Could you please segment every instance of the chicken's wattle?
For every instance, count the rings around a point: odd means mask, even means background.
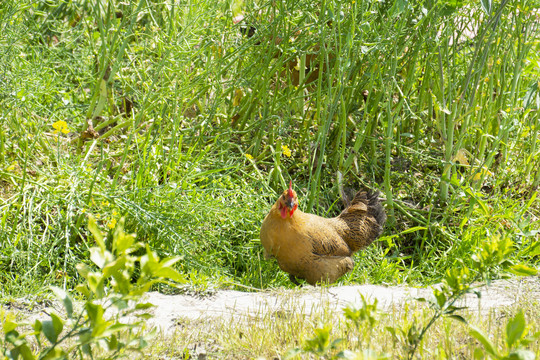
[[[280,208],[281,216],[284,220],[287,216],[287,207],[280,204]]]
[[[290,210],[290,214],[289,214],[292,219],[293,214],[297,208],[298,206],[296,203],[293,208]]]

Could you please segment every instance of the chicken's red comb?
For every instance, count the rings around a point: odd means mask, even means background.
[[[289,186],[288,192],[288,196],[291,198],[293,197],[292,182],[292,181],[291,179]]]

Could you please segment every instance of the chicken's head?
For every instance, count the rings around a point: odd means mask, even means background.
[[[296,192],[292,188],[292,181],[291,181],[288,189],[284,191],[278,201],[280,213],[282,218],[285,219],[288,217],[291,218],[298,206],[298,200]]]

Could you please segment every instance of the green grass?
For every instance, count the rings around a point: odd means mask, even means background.
[[[539,27],[534,10],[539,2],[522,0],[458,4],[427,1],[413,4],[402,2],[269,2],[247,1],[244,5],[245,23],[258,29],[254,37],[243,36],[227,2],[201,1],[180,2],[140,0],[132,3],[84,1],[58,2],[4,1],[0,6],[0,217],[0,284],[0,299],[48,291],[43,285],[55,284],[69,288],[80,281],[74,265],[88,260],[87,214],[94,214],[105,228],[126,214],[128,227],[162,256],[182,255],[179,269],[188,275],[193,287],[267,288],[292,285],[274,262],[264,260],[257,235],[262,218],[290,178],[296,186],[302,209],[331,217],[340,212],[339,187],[381,189],[389,219],[382,240],[357,256],[355,271],[341,279],[340,283],[434,283],[459,262],[470,265],[472,251],[496,233],[508,235],[516,245],[515,260],[537,266],[539,259],[534,253],[539,227],[538,186],[540,182],[538,136]],[[312,83],[296,85],[286,70],[292,60],[300,70],[312,53],[317,53],[318,76]],[[54,133],[59,121],[63,121],[69,130]]]

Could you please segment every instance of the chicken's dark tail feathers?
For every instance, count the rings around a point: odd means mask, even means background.
[[[379,235],[382,233],[384,225],[386,221],[386,214],[382,205],[379,199],[379,192],[377,191],[374,192],[370,191],[359,191],[355,196],[351,202],[351,206],[360,203],[367,205],[367,213],[375,219],[377,223],[380,227]]]

